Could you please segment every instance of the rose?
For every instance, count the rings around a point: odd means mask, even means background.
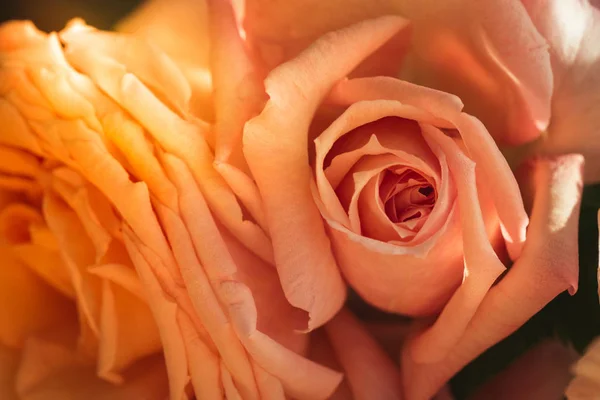
[[[313,287],[314,277],[340,267],[351,284],[364,298],[383,309],[423,316],[441,311],[434,324],[418,332],[404,347],[402,369],[405,395],[410,399],[430,398],[455,371],[520,326],[557,294],[567,289],[573,292],[577,285],[576,219],[581,187],[581,157],[533,160],[528,175],[536,195],[528,241],[524,242],[527,219],[515,179],[502,155],[480,122],[461,112],[461,103],[456,97],[402,81],[379,77],[344,80],[369,54],[407,27],[406,21],[392,16],[363,22],[323,36],[303,52],[271,71],[264,83],[270,98],[261,114],[246,124],[244,135],[244,153],[262,196],[277,267],[281,274],[296,270],[294,291],[320,295]],[[501,251],[504,244],[515,263],[504,278],[491,288],[504,270]],[[562,252],[548,247],[548,243],[561,244]],[[500,231],[504,241],[494,251]],[[310,139],[316,137],[312,148]]]
[[[20,91],[3,91],[1,122],[8,127],[0,136],[1,150],[15,149],[19,163],[9,163],[9,173],[28,183],[24,159],[33,158],[43,167],[42,185],[54,174],[76,188],[81,185],[98,195],[100,215],[84,223],[108,224],[123,262],[132,264],[139,280],[159,332],[167,366],[171,399],[186,398],[190,384],[198,397],[216,398],[240,396],[248,398],[292,396],[296,398],[326,398],[341,380],[340,374],[306,359],[308,337],[296,331],[319,326],[341,307],[345,289],[338,271],[333,271],[329,301],[303,305],[311,314],[310,325],[304,311],[295,309],[287,302],[273,264],[271,243],[264,227],[260,200],[241,157],[241,126],[262,98],[259,81],[246,79],[253,71],[239,40],[231,11],[222,2],[211,2],[209,19],[211,26],[215,121],[204,121],[191,111],[190,97],[210,98],[197,81],[186,78],[174,62],[152,44],[135,37],[97,31],[76,20],[58,35],[45,36],[25,24],[5,25],[0,56],[3,73],[21,76],[22,80],[4,80]],[[142,343],[150,337],[131,320],[131,337]],[[59,250],[81,251],[82,245],[76,236],[72,243],[60,243]],[[206,66],[194,65],[185,71],[192,73]],[[231,63],[240,68],[233,71],[225,67]],[[28,313],[36,321],[39,314]]]

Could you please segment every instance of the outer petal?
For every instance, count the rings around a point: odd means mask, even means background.
[[[467,107],[466,111],[482,119],[497,139],[513,144],[526,142],[536,138],[549,122],[552,90],[552,72],[545,42],[536,30],[519,0],[479,2],[475,0],[427,1],[392,0],[327,2],[309,1],[297,2],[279,1],[269,2],[267,7],[262,0],[247,0],[240,14],[245,16],[245,26],[249,39],[267,65],[274,66],[295,55],[321,34],[365,19],[388,14],[398,14],[408,17],[414,26],[413,49],[416,56],[409,75],[413,79],[431,84],[438,88],[460,95]],[[512,35],[505,35],[505,31],[518,32]],[[497,112],[501,108],[507,112]]]
[[[187,79],[192,89],[192,95],[190,109],[197,115],[207,120],[212,120],[214,116],[212,101],[212,79],[210,69],[210,51],[209,18],[207,2],[203,0],[148,0],[139,7],[133,13],[117,24],[116,29],[122,32],[132,33],[151,42],[167,53],[180,67]]]
[[[441,2],[432,0],[423,2],[401,1],[401,12],[414,21],[414,50],[416,54],[414,68],[410,73],[418,81],[458,95],[465,103],[465,111],[482,119],[497,140],[511,144],[519,144],[536,139],[549,123],[552,88],[552,72],[546,43],[536,30],[523,6],[518,0],[481,2],[474,0],[456,0]],[[511,35],[506,35],[507,30],[515,33]]]
[[[533,212],[528,234],[528,240],[522,254],[502,280],[490,290],[477,310],[460,340],[442,361],[431,363],[418,363],[411,357],[409,345],[402,355],[402,362],[406,399],[411,400],[429,399],[455,372],[485,350],[513,332],[557,295],[567,289],[572,293],[576,290],[578,273],[577,232],[579,209],[582,185],[582,156],[572,155],[557,159],[547,160],[539,159],[532,162],[532,177],[536,190]]]
[[[252,0],[235,2],[239,19],[243,21],[243,26],[249,43],[255,51],[256,55],[268,70],[292,58],[305,49],[320,36],[328,32],[342,28],[363,20],[396,13],[397,7],[394,1],[378,0],[367,3],[361,0],[341,1],[336,0],[325,2],[311,0],[300,2]],[[403,59],[407,32],[403,32],[390,41],[381,52],[377,52],[371,59],[369,65],[363,72],[382,74],[388,72],[395,74],[398,68],[399,61]]]
[[[585,176],[586,182],[598,182],[600,178],[600,163],[597,162],[600,149],[597,145],[600,120],[596,111],[600,103],[600,53],[597,44],[600,39],[600,11],[586,0],[548,1],[522,0],[538,29],[550,44],[555,88],[552,100],[552,119],[546,135],[536,144],[536,150],[545,154],[564,154],[575,152],[583,154],[586,158],[586,169]]]

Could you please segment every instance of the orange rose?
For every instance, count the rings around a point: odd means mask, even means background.
[[[398,17],[384,17],[367,21],[325,35],[300,54],[271,71],[264,83],[270,98],[261,114],[246,124],[244,135],[244,153],[261,194],[274,250],[275,261],[281,275],[295,273],[294,293],[307,293],[317,299],[320,292],[313,282],[339,267],[351,285],[364,299],[385,310],[423,317],[438,314],[434,323],[421,329],[404,345],[402,367],[405,396],[410,399],[428,399],[460,368],[490,346],[510,334],[560,292],[577,288],[576,218],[581,188],[582,158],[573,156],[558,160],[535,160],[528,175],[536,197],[527,241],[525,235],[528,222],[517,183],[507,163],[480,121],[461,112],[462,104],[457,97],[392,78],[365,75],[360,63],[388,40],[404,33],[409,23]],[[503,279],[504,266],[504,247],[514,264]],[[546,243],[561,243],[560,255]],[[359,70],[363,78],[345,79]]]
[[[171,399],[188,398],[192,392],[198,398],[284,398],[326,399],[341,381],[341,375],[302,356],[308,353],[308,336],[299,332],[321,325],[340,309],[346,291],[337,268],[331,271],[332,280],[319,286],[320,295],[305,303],[283,293],[293,287],[293,280],[280,284],[258,194],[241,153],[242,126],[263,99],[259,80],[249,80],[253,71],[239,38],[231,10],[221,1],[209,3],[213,96],[199,75],[208,66],[192,63],[180,67],[154,45],[138,37],[98,31],[76,20],[58,34],[44,35],[28,23],[15,22],[3,25],[0,34],[1,103],[0,120],[5,128],[0,135],[2,183],[6,190],[17,195],[3,210],[7,236],[5,261],[14,256],[15,272],[3,284],[27,283],[45,287],[40,277],[63,293],[47,287],[30,299],[12,291],[0,307],[14,322],[1,323],[9,331],[3,343],[17,349],[36,332],[63,325],[55,317],[69,311],[69,296],[77,300],[81,342],[100,341],[100,350],[89,355],[98,358],[100,377],[116,380],[121,369],[163,346]],[[86,390],[48,378],[47,385],[58,384],[62,390]],[[34,380],[36,371],[25,371],[16,379]],[[129,398],[139,398],[147,392],[137,392],[134,378]],[[107,386],[86,376],[81,385]],[[70,363],[60,376],[72,382]],[[35,256],[31,250],[45,251],[48,256]],[[151,396],[164,396],[158,389]]]

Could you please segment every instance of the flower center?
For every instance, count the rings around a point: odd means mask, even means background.
[[[389,169],[384,172],[379,188],[379,194],[387,217],[394,223],[415,231],[419,230],[432,210],[434,206],[437,194],[432,182],[416,170],[404,167],[400,167],[395,169]]]

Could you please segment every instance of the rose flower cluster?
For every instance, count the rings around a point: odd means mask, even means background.
[[[59,33],[42,33],[31,22],[11,21],[0,26],[0,398],[29,400],[56,399],[257,399],[419,400],[452,398],[446,383],[463,367],[515,331],[560,293],[578,291],[578,218],[583,183],[600,181],[595,105],[599,95],[598,10],[585,0],[319,1],[149,0],[111,32],[98,30],[75,18]],[[574,356],[552,341],[538,346],[479,391],[478,398],[563,398]],[[581,372],[566,392],[570,399],[583,398],[599,380],[585,360],[574,369]],[[398,317],[379,322],[354,313],[356,302]]]

